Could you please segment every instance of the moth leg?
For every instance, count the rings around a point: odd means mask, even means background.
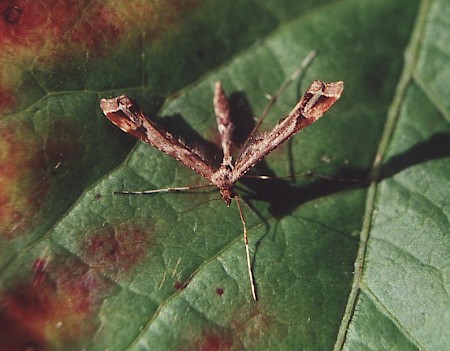
[[[353,178],[335,177],[322,174],[311,171],[306,171],[308,172],[299,173],[291,175],[285,176],[278,176],[256,175],[252,175],[246,174],[241,177],[248,178],[264,180],[268,180],[289,179],[295,179],[295,177],[313,178],[317,178],[325,180],[341,182],[345,182],[356,183],[364,181],[364,179]]]
[[[176,192],[187,191],[215,186],[212,184],[207,184],[205,185],[194,186],[172,187],[151,190],[137,191],[114,191],[114,194],[123,195],[146,195],[159,193],[170,192]]]
[[[250,253],[249,249],[247,231],[246,224],[239,198],[236,194],[235,197],[237,204],[241,221],[243,226],[243,233],[245,246],[247,262],[248,273],[249,275],[250,283],[252,294],[254,300],[257,301],[256,289],[255,286],[253,273],[251,264]]]

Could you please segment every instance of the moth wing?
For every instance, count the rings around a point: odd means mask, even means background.
[[[108,119],[122,130],[138,139],[147,143],[155,147],[201,175],[209,181],[216,170],[206,161],[198,151],[188,146],[181,141],[175,138],[170,133],[153,121],[149,120],[141,111],[137,103],[126,95],[122,95],[111,99],[101,99],[100,106],[103,112]]]
[[[235,182],[246,173],[265,156],[293,136],[299,131],[319,119],[341,96],[344,86],[342,81],[326,83],[321,81],[313,81],[308,89],[292,111],[275,126],[272,131],[251,136],[249,142],[245,143],[246,147],[243,149],[235,162],[231,180]]]

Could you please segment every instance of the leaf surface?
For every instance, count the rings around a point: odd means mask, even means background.
[[[215,1],[157,2],[137,0],[128,2],[79,1],[75,4],[57,1],[48,9],[43,2],[0,4],[3,15],[0,39],[5,48],[0,57],[1,124],[0,255],[0,343],[2,350],[18,350],[25,346],[44,350],[181,350],[402,349],[446,350],[450,341],[445,331],[449,321],[448,155],[449,118],[448,87],[448,5],[443,1],[367,1],[355,0],[302,2],[284,1],[240,1],[225,3]],[[313,49],[320,49],[317,57],[300,78],[278,100],[262,127],[267,130],[291,110],[311,80],[345,81],[344,95],[326,116],[265,158],[255,172],[276,176],[290,175],[292,179],[244,179],[235,191],[249,203],[243,209],[247,221],[259,302],[252,301],[247,274],[241,224],[235,203],[227,209],[217,190],[140,196],[113,196],[115,190],[141,190],[206,183],[196,174],[150,146],[135,142],[106,121],[98,107],[99,99],[125,93],[135,98],[145,111],[180,136],[208,150],[218,141],[212,103],[213,85],[218,79],[223,83],[242,133],[267,104],[266,94],[273,93]],[[335,178],[331,180],[295,176],[308,170]],[[336,178],[360,178],[368,182],[340,181]]]

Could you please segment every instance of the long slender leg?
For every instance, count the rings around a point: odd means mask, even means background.
[[[168,192],[173,192],[186,191],[216,186],[212,184],[207,184],[205,185],[193,186],[175,187],[171,187],[158,189],[139,191],[114,191],[114,194],[125,195],[146,195],[159,193]]]
[[[247,231],[246,224],[239,198],[236,194],[235,197],[237,204],[240,216],[241,221],[243,226],[243,233],[245,246],[247,262],[248,271],[250,282],[252,294],[254,300],[257,301],[256,289],[255,287],[253,273],[251,264],[250,253],[249,249]]]
[[[306,172],[300,173],[299,174],[295,174],[294,176],[299,177],[316,178],[333,181],[344,182],[354,183],[363,182],[364,180],[365,179],[351,178],[338,178],[331,176],[325,175],[310,171]],[[256,175],[246,174],[241,177],[244,178],[251,178],[255,179],[268,180],[287,179],[293,177],[291,176],[278,176]]]

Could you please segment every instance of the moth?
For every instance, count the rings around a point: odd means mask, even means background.
[[[232,156],[232,139],[234,127],[230,113],[230,105],[221,83],[217,81],[215,85],[213,102],[223,155],[220,167],[214,167],[212,162],[208,161],[202,153],[175,137],[164,128],[143,114],[137,103],[130,97],[123,95],[110,99],[102,99],[99,104],[103,112],[108,119],[126,133],[157,148],[193,170],[209,181],[209,186],[215,186],[219,189],[222,199],[228,207],[235,198],[243,226],[248,271],[253,299],[257,299],[251,264],[246,226],[238,195],[232,190],[237,181],[268,154],[293,136],[299,131],[319,119],[340,97],[343,91],[344,85],[342,81],[334,82],[313,81],[305,93],[289,114],[284,118],[269,132],[258,133],[254,130],[243,145],[235,161]],[[173,191],[188,190],[205,186],[197,187],[178,187],[137,192],[125,191],[119,193],[126,194],[147,194],[164,191]]]

